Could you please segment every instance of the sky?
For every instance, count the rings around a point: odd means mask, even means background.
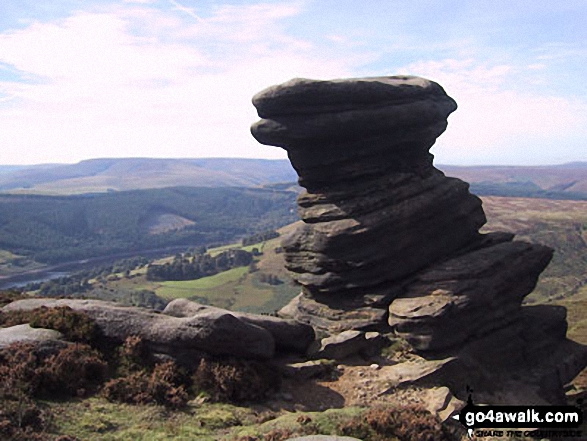
[[[587,2],[583,0],[409,0],[297,0],[293,1],[213,0],[1,0],[0,5],[0,164],[74,163],[84,159],[104,157],[150,157],[173,158],[217,157],[286,158],[284,150],[258,144],[250,134],[249,126],[258,119],[250,98],[267,87],[297,77],[323,80],[363,76],[416,75],[437,81],[460,106],[449,118],[448,128],[432,149],[437,163],[461,165],[543,165],[587,160]]]

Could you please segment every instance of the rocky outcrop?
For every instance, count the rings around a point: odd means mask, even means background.
[[[390,283],[401,280],[437,260],[448,256],[478,237],[478,229],[486,222],[480,200],[468,192],[468,185],[457,179],[448,178],[432,166],[432,156],[428,151],[446,127],[448,115],[457,108],[455,103],[438,84],[417,77],[387,77],[350,80],[316,81],[297,79],[268,89],[256,95],[252,101],[263,119],[251,127],[252,134],[259,142],[284,147],[300,178],[299,183],[308,190],[299,197],[299,213],[305,224],[283,242],[288,269],[309,294],[348,295],[352,292],[388,295]]]
[[[285,148],[305,190],[298,198],[299,212],[304,224],[283,241],[286,263],[303,292],[279,313],[315,327],[321,336],[356,330],[390,330],[405,338],[420,355],[428,360],[452,360],[435,369],[435,381],[440,385],[448,385],[456,396],[463,396],[468,385],[495,402],[560,402],[564,384],[587,365],[587,348],[566,340],[565,313],[555,307],[523,308],[522,301],[535,287],[538,277],[552,257],[552,250],[540,245],[514,241],[511,233],[479,234],[485,218],[480,199],[469,193],[466,182],[447,177],[433,166],[429,150],[447,126],[447,117],[457,106],[438,84],[418,77],[379,77],[328,81],[297,79],[266,89],[252,98],[261,120],[250,128],[258,142]],[[521,392],[505,397],[494,389],[506,390],[516,384]]]
[[[3,312],[22,310],[30,310],[44,306],[49,307],[67,306],[76,311],[85,313],[95,321],[104,337],[120,343],[130,336],[140,336],[153,353],[167,354],[184,362],[189,362],[188,358],[193,356],[198,362],[200,354],[227,355],[246,358],[268,359],[273,357],[275,349],[275,342],[270,332],[258,326],[241,321],[228,311],[219,309],[203,311],[189,317],[179,318],[157,313],[147,309],[121,306],[114,303],[95,300],[53,299],[26,299],[10,303],[3,308]]]
[[[524,297],[533,290],[540,273],[550,261],[552,250],[546,247],[520,242],[506,242],[468,253],[433,266],[420,274],[407,286],[404,296],[393,301],[390,307],[389,324],[417,350],[437,353],[461,346],[473,338],[478,338],[521,321],[521,304]]]

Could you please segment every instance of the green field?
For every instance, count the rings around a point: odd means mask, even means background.
[[[243,249],[249,251],[256,247],[262,254],[254,258],[254,268],[246,267],[239,267],[210,276],[194,280],[178,281],[147,281],[145,267],[132,271],[128,277],[120,273],[110,275],[105,278],[90,280],[93,289],[83,295],[88,297],[107,299],[126,298],[141,291],[149,291],[167,301],[179,298],[185,298],[202,303],[232,310],[260,313],[272,313],[280,309],[299,293],[300,288],[292,284],[290,276],[284,267],[284,256],[275,250],[280,246],[280,237],[244,247],[236,243],[210,249],[208,251],[212,256],[229,249]],[[266,282],[267,276],[278,278],[282,283],[272,285]],[[154,263],[159,265],[171,262],[174,256],[156,260]],[[290,230],[292,225],[279,230],[284,233]]]

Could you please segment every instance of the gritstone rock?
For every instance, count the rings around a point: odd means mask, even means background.
[[[28,324],[23,324],[5,328],[0,328],[0,350],[15,343],[29,343],[35,345],[52,344],[55,342],[60,342],[63,340],[63,336],[60,332],[51,329],[33,328]]]
[[[232,311],[229,313],[242,321],[265,329],[272,335],[275,340],[276,348],[287,351],[305,352],[309,345],[314,341],[315,335],[313,328],[311,326],[294,321],[271,316]],[[200,314],[204,311],[223,311],[222,309],[200,304],[184,299],[176,299],[169,303],[162,313],[176,317],[189,317]]]
[[[120,306],[114,303],[95,300],[56,299],[26,299],[13,302],[4,307],[2,311],[31,310],[42,306],[49,307],[68,306],[74,310],[85,313],[95,321],[104,337],[121,342],[130,336],[140,336],[152,351],[170,355],[174,357],[185,358],[186,354],[202,352],[215,355],[231,355],[237,357],[267,359],[272,358],[274,354],[275,342],[271,334],[261,327],[241,321],[228,311],[220,309],[206,310],[189,317],[180,318],[157,313],[143,308]]]
[[[429,360],[454,360],[440,369],[434,377],[439,386],[448,385],[456,396],[465,399],[468,384],[489,403],[503,399],[510,402],[560,402],[564,384],[587,365],[586,347],[567,340],[565,312],[553,307],[532,308],[521,306],[524,299],[535,287],[538,277],[552,258],[552,250],[545,246],[514,241],[511,233],[479,234],[486,220],[480,199],[470,193],[468,183],[446,176],[434,167],[429,150],[447,127],[447,118],[458,106],[437,83],[419,77],[401,76],[318,81],[299,78],[264,90],[252,98],[261,119],[250,130],[260,143],[284,148],[305,190],[297,200],[302,226],[283,240],[286,264],[303,291],[279,314],[313,326],[321,337],[338,338],[359,330],[393,331],[406,339],[421,356]],[[506,392],[513,385],[519,386],[520,392]]]

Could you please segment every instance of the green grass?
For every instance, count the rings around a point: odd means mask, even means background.
[[[43,268],[45,265],[40,264],[27,257],[15,254],[7,250],[0,249],[0,276],[9,276],[18,274],[24,272]]]
[[[232,310],[260,313],[272,313],[280,309],[299,293],[299,287],[291,285],[289,276],[284,267],[283,254],[275,253],[275,249],[280,245],[280,239],[276,238],[265,242],[244,247],[234,244],[210,249],[211,254],[218,253],[230,248],[249,249],[258,248],[263,254],[254,258],[259,271],[250,274],[249,267],[237,268],[211,276],[195,280],[158,282],[145,280],[146,269],[142,268],[132,272],[133,278],[124,278],[120,273],[117,281],[113,276],[103,284],[94,283],[94,289],[86,296],[101,298],[106,294],[109,298],[114,293],[121,296],[128,292],[146,290],[155,292],[159,297],[169,300],[177,298],[186,298],[202,303]],[[276,275],[283,283],[278,285],[271,285],[260,282],[259,277],[261,273]],[[156,261],[161,264],[164,260],[172,260],[173,256]]]
[[[223,433],[231,430],[235,425],[254,424],[256,420],[254,411],[246,408],[222,404],[206,404],[200,407],[190,406],[184,411],[168,411],[159,406],[135,406],[110,403],[103,399],[95,397],[86,400],[61,403],[51,403],[50,407],[55,411],[54,425],[57,433],[74,435],[78,438],[89,441],[100,440],[108,441],[163,440],[188,440],[215,441],[223,437]]]
[[[162,286],[175,289],[209,289],[217,287],[223,284],[237,280],[248,272],[249,270],[248,266],[234,268],[215,275],[194,280],[184,281],[174,281],[162,282]]]
[[[246,436],[257,437],[275,431],[288,431],[294,434],[312,433],[317,434],[337,434],[337,426],[342,422],[360,414],[364,409],[353,407],[338,409],[330,409],[323,412],[286,412],[279,415],[267,410],[223,404],[190,404],[185,411],[168,411],[158,406],[136,406],[110,403],[101,398],[96,397],[88,399],[58,403],[45,403],[54,413],[52,434],[73,435],[86,441],[151,441],[176,440],[215,441],[228,440]]]

